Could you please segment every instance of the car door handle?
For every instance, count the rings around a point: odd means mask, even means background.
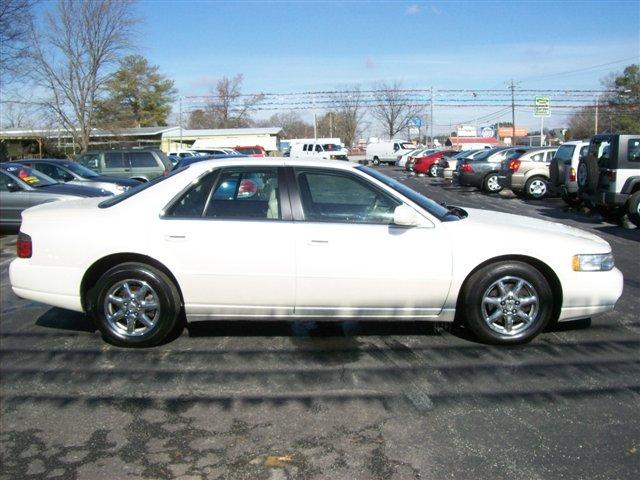
[[[311,245],[326,245],[330,242],[327,240],[321,240],[316,239],[312,240],[309,240],[308,244]]]
[[[186,235],[166,235],[165,238],[166,241],[175,242],[185,241],[186,239]]]

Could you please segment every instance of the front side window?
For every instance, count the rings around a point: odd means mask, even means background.
[[[206,208],[204,216],[210,218],[226,219],[273,220],[281,219],[281,213],[279,201],[279,189],[277,168],[262,168],[224,169],[221,173]]]
[[[307,221],[322,222],[357,223],[392,224],[394,209],[401,203],[376,187],[352,175],[341,172],[330,171],[297,169],[296,174],[300,191],[304,214]]]
[[[610,163],[610,156],[611,144],[608,139],[594,139],[590,145],[589,150],[589,154],[594,156],[598,162],[599,166],[604,168],[608,168]]]
[[[37,163],[32,166],[39,171],[52,178],[59,181],[64,182],[69,180],[70,174],[55,165],[43,163]]]
[[[100,159],[99,154],[86,153],[77,158],[77,162],[86,167],[90,169],[95,171],[99,169],[99,165]]]
[[[0,172],[0,191],[3,191],[8,192],[9,190],[8,185],[13,183],[14,185],[16,182],[3,172]]]
[[[130,152],[128,155],[130,164],[132,168],[141,168],[156,167],[158,166],[156,160],[151,152]]]
[[[323,150],[321,145],[317,144],[315,146],[315,151],[318,152],[322,152]]]

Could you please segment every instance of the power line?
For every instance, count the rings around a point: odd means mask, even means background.
[[[558,72],[551,74],[541,76],[537,76],[520,79],[521,82],[527,81],[538,80],[552,78],[556,78],[561,76],[570,75],[587,71],[596,68],[608,66],[632,60],[637,60],[640,58],[638,56],[634,56],[606,63],[578,69],[562,72]]]

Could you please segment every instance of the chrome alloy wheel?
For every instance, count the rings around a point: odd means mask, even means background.
[[[116,282],[109,290],[104,301],[104,313],[109,327],[117,334],[127,336],[140,336],[146,334],[155,327],[160,317],[159,297],[150,285],[144,281],[132,279]]]
[[[547,190],[546,182],[540,179],[536,179],[531,182],[529,189],[529,194],[534,197],[538,198],[544,196]]]
[[[493,192],[497,191],[501,189],[501,187],[498,181],[498,176],[496,175],[491,175],[487,180],[487,187],[489,191]]]
[[[482,298],[481,312],[484,320],[493,331],[509,336],[519,335],[533,325],[539,313],[539,297],[533,286],[525,280],[518,277],[508,276],[499,279],[486,290]]]

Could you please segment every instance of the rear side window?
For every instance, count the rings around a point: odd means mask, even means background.
[[[88,153],[78,157],[77,162],[95,171],[99,169],[99,164],[100,158],[99,154]]]
[[[529,161],[539,162],[543,160],[544,158],[544,152],[541,152],[534,154],[529,157]]]
[[[155,159],[155,158],[151,152],[129,152],[128,155],[130,164],[132,168],[138,168],[159,167]]]
[[[125,168],[125,161],[122,152],[105,152],[105,168]]]
[[[277,168],[272,168],[233,169],[224,169],[221,173],[210,200],[207,205],[204,216],[210,218],[224,219],[277,220],[281,218],[279,199],[279,189]]]
[[[629,139],[627,149],[628,155],[628,162],[640,162],[640,138],[636,138],[634,139]]]

